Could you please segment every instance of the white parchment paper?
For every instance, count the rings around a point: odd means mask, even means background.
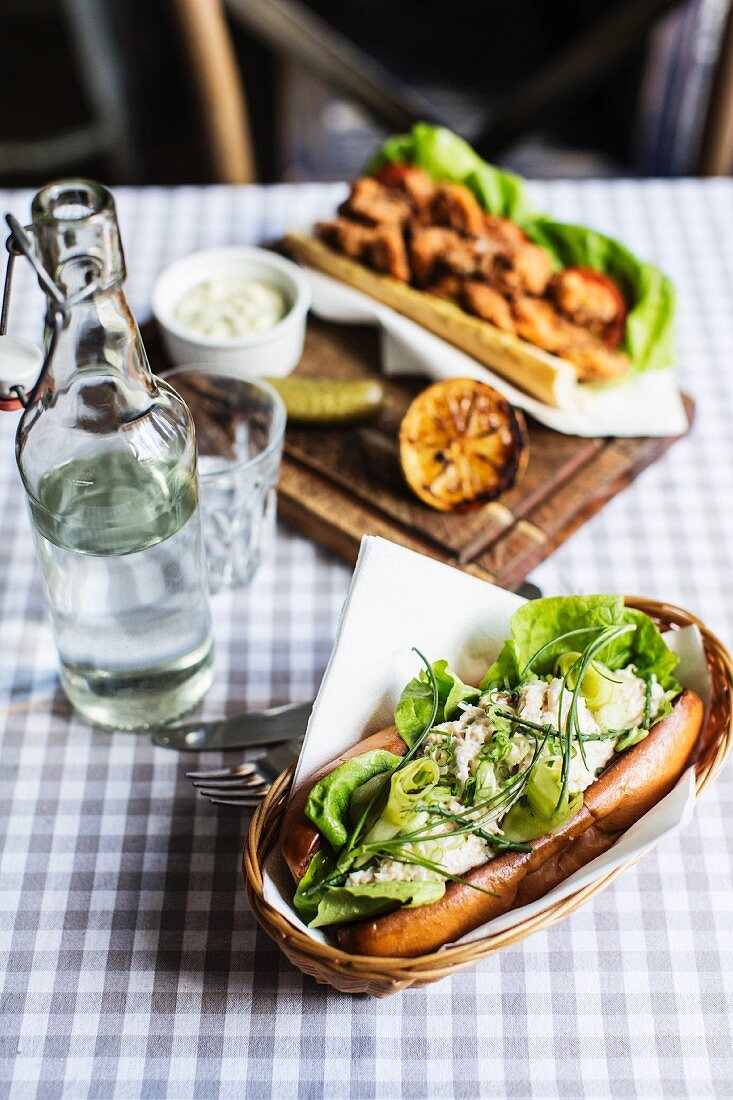
[[[635,375],[617,385],[603,390],[582,389],[574,391],[574,404],[560,409],[551,407],[526,394],[466,354],[380,302],[338,281],[310,268],[305,268],[311,287],[313,312],[321,318],[339,323],[366,323],[380,326],[382,336],[382,368],[386,375],[418,374],[437,380],[453,377],[470,377],[490,383],[510,401],[547,426],[562,433],[591,437],[602,436],[676,436],[687,431],[688,422],[673,370],[657,370]]]
[[[524,601],[521,597],[380,538],[364,537],[342,614],[334,647],[313,708],[295,775],[295,786],[364,737],[392,723],[395,704],[403,687],[421,667],[411,647],[416,646],[432,661],[445,657],[466,682],[477,683],[509,635],[509,618]],[[694,804],[694,772],[690,769],[671,793],[640,820],[608,852],[594,860],[536,902],[506,914],[477,929],[460,942],[467,942],[513,925],[579,889],[681,827],[690,818]],[[677,676],[682,684],[696,691],[708,707],[711,691],[701,638],[696,628],[690,627],[666,635],[668,643],[681,658]],[[264,897],[274,908],[316,940],[328,942],[322,931],[305,928],[292,906],[293,881],[276,848],[268,860],[264,875]]]

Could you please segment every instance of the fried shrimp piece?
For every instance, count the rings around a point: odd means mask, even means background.
[[[420,286],[426,286],[437,279],[441,273],[450,272],[456,275],[471,275],[476,269],[476,260],[473,242],[466,240],[453,230],[437,226],[429,226],[416,229],[411,238],[409,246],[410,259],[415,280]]]
[[[622,353],[609,349],[593,334],[563,317],[551,302],[521,295],[512,304],[517,333],[529,342],[570,361],[578,368],[579,381],[600,381],[620,377],[630,369],[629,358]]]
[[[430,216],[432,223],[450,228],[464,234],[476,237],[480,236],[484,228],[484,213],[474,195],[464,184],[445,182],[438,185],[430,209]]]
[[[548,253],[540,247],[531,243],[525,243],[513,252],[513,271],[522,290],[530,294],[540,296],[545,293],[553,273],[552,262]]]
[[[539,297],[544,294],[552,274],[552,267],[550,259],[542,249],[528,243],[521,248],[510,253],[500,252],[487,258],[480,266],[481,273],[502,293],[509,296],[528,294]]]
[[[436,190],[436,186],[432,179],[421,169],[414,167],[408,167],[402,177],[401,186],[412,202],[418,212],[423,212],[428,209],[434,198]]]
[[[409,243],[409,255],[414,278],[418,285],[425,286],[437,279],[441,270],[445,270],[444,256],[447,250],[460,243],[461,239],[458,234],[451,230],[437,227],[427,227],[414,231]]]
[[[578,369],[579,381],[606,381],[621,377],[629,371],[631,363],[625,354],[607,347],[603,342],[592,336],[588,336],[584,339],[561,350],[561,355],[575,365]]]
[[[427,286],[445,272],[464,277],[490,277],[495,265],[502,255],[495,244],[486,238],[468,238],[451,229],[435,226],[415,227],[410,242],[410,254],[413,271],[418,285]]]
[[[406,282],[410,281],[411,275],[405,242],[400,228],[394,225],[369,226],[341,217],[332,221],[316,223],[315,234],[328,245],[353,258],[365,262],[376,270]]]
[[[588,334],[578,326],[574,325],[561,315],[551,302],[525,295],[520,295],[514,300],[512,309],[517,331],[523,338],[545,350],[556,353],[573,342],[582,338],[587,338]]]
[[[506,249],[510,250],[522,247],[529,242],[527,235],[516,223],[507,218],[496,215],[486,214],[484,218],[483,234],[495,240]]]
[[[462,291],[465,284],[460,276],[450,273],[446,273],[440,277],[426,288],[431,294],[437,297],[456,302],[461,301]]]
[[[569,268],[557,274],[553,280],[553,294],[559,308],[567,315],[581,324],[597,323],[604,325],[615,318],[618,308],[617,297],[604,281],[587,279],[584,274],[576,269]]]
[[[521,292],[541,296],[545,294],[553,274],[552,261],[549,254],[542,248],[532,243],[522,229],[515,223],[506,218],[495,215],[484,215],[483,235],[499,251],[501,258],[494,271],[485,271],[486,276],[493,281],[507,293],[513,294]]]
[[[565,269],[553,277],[550,289],[552,296],[558,307],[570,320],[588,329],[601,338],[608,347],[616,348],[623,337],[627,312],[626,303],[619,287],[610,277],[589,268],[576,267]]]
[[[353,182],[349,198],[338,207],[338,214],[375,226],[382,225],[403,226],[411,214],[411,206],[407,196],[389,189],[373,177],[363,177]]]
[[[333,248],[355,259],[362,259],[367,243],[374,234],[363,224],[341,217],[329,221],[322,221],[315,224],[315,233],[317,237]]]
[[[392,189],[403,192],[410,200],[416,214],[421,218],[428,210],[436,192],[436,185],[427,173],[414,165],[397,163],[383,165],[375,174],[375,178],[386,187]]]
[[[396,226],[382,226],[375,229],[375,237],[368,251],[369,258],[373,267],[378,271],[386,273],[404,282],[409,282],[411,278],[411,272],[404,238],[400,229]]]
[[[507,299],[486,283],[475,280],[467,280],[462,285],[462,303],[470,312],[490,322],[502,330],[509,332],[516,332],[516,327],[512,314],[510,305]]]

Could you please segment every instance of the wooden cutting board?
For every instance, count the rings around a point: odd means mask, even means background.
[[[340,429],[288,428],[279,491],[279,513],[287,522],[349,562],[355,561],[363,534],[379,535],[511,589],[518,587],[530,571],[671,446],[675,438],[591,439],[561,435],[528,418],[530,460],[522,481],[496,501],[468,514],[453,515],[436,512],[415,498],[401,479],[396,441],[400,421],[412,397],[426,384],[424,379],[386,379],[386,403],[378,419],[365,427]],[[357,377],[379,374],[379,335],[373,327],[332,325],[311,317],[305,353],[296,373],[305,376]],[[695,404],[687,396],[685,403],[690,424]]]
[[[381,536],[510,589],[516,589],[532,569],[670,447],[675,438],[589,439],[558,434],[528,418],[531,457],[521,482],[497,500],[473,512],[457,515],[438,513],[415,498],[403,482],[399,468],[397,438],[400,421],[412,397],[427,384],[424,379],[385,379],[386,401],[379,418],[365,426],[327,429],[288,427],[279,488],[279,513],[282,519],[349,562],[355,561],[363,534]],[[305,376],[350,378],[379,375],[379,334],[373,327],[333,325],[310,317],[304,356],[295,373]],[[153,325],[148,325],[143,335],[154,369],[166,369],[163,352]],[[688,419],[691,424],[694,402],[685,397]]]

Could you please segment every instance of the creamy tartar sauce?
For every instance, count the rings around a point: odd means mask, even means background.
[[[175,317],[180,323],[193,332],[206,336],[223,338],[244,337],[273,327],[287,313],[288,305],[281,291],[274,284],[258,279],[239,277],[221,277],[196,285],[188,290],[176,306]]]

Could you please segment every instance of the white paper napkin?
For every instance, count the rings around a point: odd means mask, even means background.
[[[445,657],[466,682],[477,683],[509,635],[509,618],[524,601],[521,597],[380,538],[365,536],[342,614],[336,641],[313,708],[295,777],[295,786],[364,737],[392,723],[395,705],[404,686],[422,667],[412,649],[415,645],[432,661]],[[629,830],[617,844],[536,902],[498,918],[470,934],[468,940],[510,926],[580,888],[682,826],[690,817],[694,802],[694,775],[691,768],[672,792]],[[695,627],[671,633],[667,640],[681,658],[677,677],[709,703],[710,683],[701,638]],[[276,848],[267,862],[264,877],[264,898],[284,916],[321,943],[328,939],[320,930],[306,929],[292,907],[293,880]]]
[[[583,436],[677,436],[687,431],[688,422],[673,370],[650,371],[633,377],[603,391],[579,390],[574,408],[553,408],[526,394],[469,356],[378,301],[313,269],[305,268],[311,287],[313,312],[323,319],[339,323],[365,323],[379,326],[382,334],[382,368],[386,375],[424,375],[435,380],[453,377],[470,377],[490,383],[514,404],[547,426],[561,433]]]

